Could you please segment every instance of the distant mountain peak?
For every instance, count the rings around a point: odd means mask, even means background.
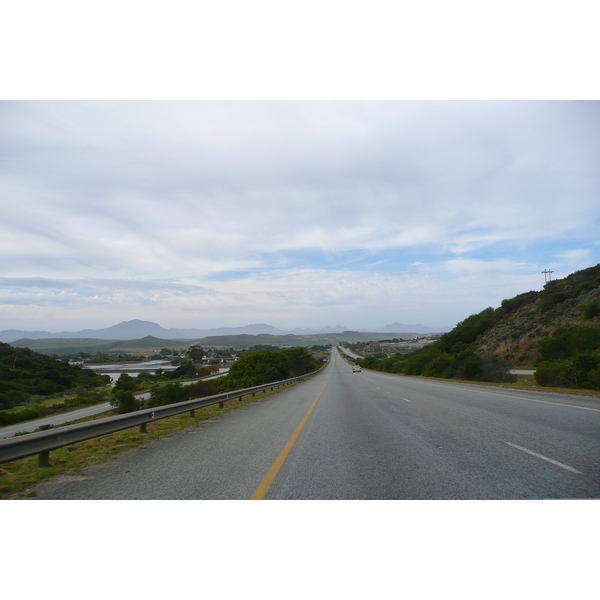
[[[391,324],[384,326],[380,331],[384,333],[420,333],[424,334],[433,333],[440,333],[441,331],[432,328],[421,324],[404,324],[396,322]]]
[[[325,326],[318,328],[297,328],[285,331],[264,323],[253,324],[240,327],[225,327],[208,329],[182,328],[172,328],[166,329],[154,322],[140,319],[126,320],[115,325],[100,329],[87,329],[75,332],[68,332],[52,333],[45,331],[30,331],[12,330],[0,331],[0,341],[8,343],[25,338],[32,339],[63,338],[91,338],[109,340],[120,340],[141,339],[149,336],[161,339],[199,339],[209,336],[215,337],[229,335],[258,335],[262,334],[279,335],[295,334],[300,335],[307,335],[324,333],[329,334],[343,333],[349,330],[346,326]],[[405,325],[396,322],[378,331],[385,333],[435,333],[441,331],[420,325]]]

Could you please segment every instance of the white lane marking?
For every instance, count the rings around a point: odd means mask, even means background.
[[[405,398],[402,397],[401,399],[407,402],[411,403],[411,400],[409,400]]]
[[[569,466],[559,462],[520,446],[510,442],[504,442],[514,448],[529,454],[553,464],[558,466],[571,472],[578,474],[583,474],[582,472],[575,469]]]
[[[485,394],[505,398],[510,398],[517,399],[529,402],[543,403],[548,404],[555,406],[561,406],[565,407],[591,411],[600,412],[600,409],[597,409],[589,407],[584,407],[555,402],[527,398],[514,396],[506,394],[501,394],[470,389],[471,388],[455,388],[461,390],[468,391],[479,394]]]
[[[447,384],[429,381],[426,382],[433,386],[447,388],[458,389],[471,392],[509,398],[517,399],[530,402],[544,403],[556,406],[561,406],[570,408],[600,412],[600,409],[579,406],[543,400],[539,400],[505,394],[501,394],[489,392],[484,392],[480,390],[475,390],[470,387],[466,388],[460,387],[456,384],[449,383]],[[394,375],[381,373],[390,377],[394,377]],[[541,394],[545,392],[537,392]]]

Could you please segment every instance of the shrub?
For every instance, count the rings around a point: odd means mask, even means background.
[[[131,391],[121,390],[116,390],[110,402],[111,406],[115,409],[117,413],[122,414],[137,411],[141,405],[141,401],[135,398]]]
[[[221,389],[228,390],[241,389],[283,380],[309,373],[316,370],[321,366],[312,355],[303,348],[298,347],[284,350],[250,352],[241,357],[230,369],[228,375],[218,380],[218,384]]]
[[[543,386],[591,389],[599,389],[600,381],[600,355],[589,353],[580,353],[570,358],[561,360],[549,360],[541,362],[536,369],[535,378],[538,383]]]
[[[600,315],[600,299],[594,298],[587,304],[583,306],[583,315],[585,319],[590,320]]]
[[[14,424],[19,423],[23,421],[32,420],[41,417],[42,415],[39,410],[35,409],[24,409],[19,411],[9,412],[0,411],[0,425],[5,426]]]
[[[470,345],[483,333],[493,326],[501,315],[501,311],[495,311],[493,308],[489,307],[477,314],[472,315],[463,321],[457,324],[455,328],[441,337],[438,343],[439,347],[445,351],[449,351],[458,343],[462,342],[463,344]]]
[[[199,381],[191,385],[185,386],[178,382],[173,382],[158,386],[153,387],[151,391],[151,397],[145,404],[148,408],[181,402],[191,399],[215,395],[218,391],[215,385],[211,382]]]
[[[135,378],[126,373],[121,373],[121,374],[114,387],[113,392],[120,391],[131,391],[135,390],[137,386],[137,382]]]
[[[580,353],[584,353],[593,352],[600,349],[600,327],[588,326],[574,326],[570,327],[561,327],[556,329],[550,337],[539,342],[539,358],[540,362],[547,360],[557,360],[570,358]]]
[[[567,364],[563,361],[544,361],[537,365],[534,376],[537,383],[542,386],[559,387],[571,387],[572,382],[568,372]]]
[[[511,373],[509,364],[503,360],[493,355],[486,355],[482,357],[481,377],[481,381],[500,383],[514,383],[517,379],[515,375]]]
[[[532,301],[536,299],[540,294],[540,292],[531,291],[515,296],[514,298],[510,299],[503,300],[501,303],[500,312],[507,315],[515,311],[523,305]]]
[[[153,387],[151,391],[151,397],[145,404],[147,408],[176,403],[184,400],[185,398],[186,391],[180,382],[173,382],[162,385]]]
[[[600,390],[600,366],[592,370],[587,373],[587,386],[589,389]]]

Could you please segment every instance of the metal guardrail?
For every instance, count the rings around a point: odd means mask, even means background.
[[[258,392],[290,384],[314,375],[320,370],[293,378],[244,389],[152,408],[83,423],[53,428],[38,432],[0,440],[0,464],[38,454],[38,466],[49,466],[49,452],[62,447],[123,430],[139,426],[141,432],[145,434],[147,424],[158,420],[187,412],[194,417],[194,411],[218,403],[222,408],[226,400],[241,399],[246,395],[254,395]]]

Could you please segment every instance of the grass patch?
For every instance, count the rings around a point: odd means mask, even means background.
[[[134,448],[146,446],[152,442],[193,426],[199,426],[205,421],[215,418],[227,412],[258,401],[285,390],[290,386],[257,392],[255,398],[248,394],[240,402],[236,399],[226,401],[222,410],[218,404],[196,410],[194,417],[190,417],[188,412],[149,423],[145,434],[140,433],[138,427],[132,428],[64,447],[50,452],[50,467],[38,467],[38,455],[14,461],[0,465],[0,499],[22,499],[36,496],[35,485],[61,475],[81,476],[87,468],[103,464],[117,458],[123,453]],[[69,423],[70,424],[93,420],[107,416],[109,412]]]

